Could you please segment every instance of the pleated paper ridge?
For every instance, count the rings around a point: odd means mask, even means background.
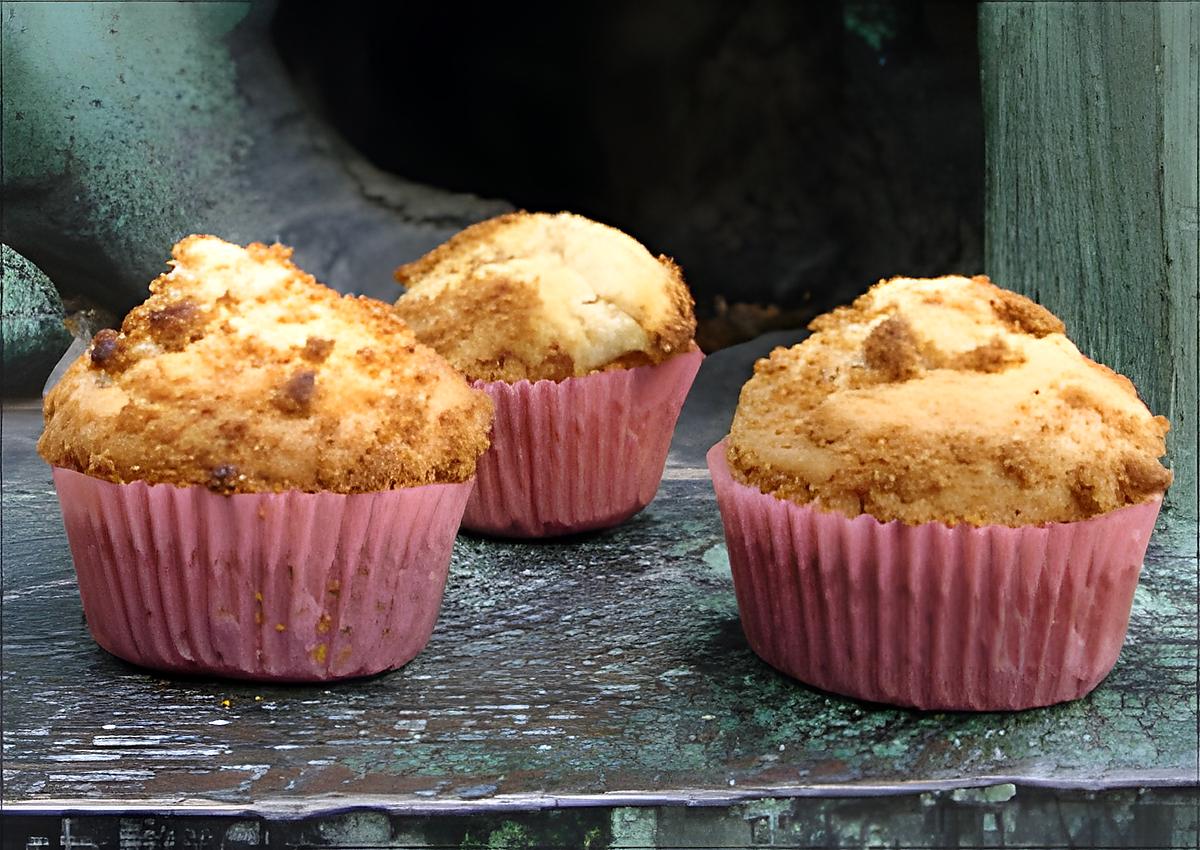
[[[325,681],[372,674],[404,665],[425,646],[436,623],[455,535],[472,483],[433,485],[366,494],[282,493],[218,495],[202,487],[112,483],[56,467],[54,475],[89,630],[100,646],[127,661],[162,671],[270,681]]]
[[[505,537],[543,537],[611,527],[637,513],[652,500],[660,483],[674,427],[703,355],[696,349],[673,357],[660,364],[607,372],[561,381],[475,382],[474,386],[488,393],[496,406],[491,448],[478,460],[476,482],[463,518],[464,529]]]
[[[865,515],[852,518],[779,499],[733,480],[726,463],[726,442],[720,442],[707,455],[723,523],[740,616],[749,644],[767,663],[812,686],[859,699],[927,709],[995,710],[1037,707],[1078,698],[1093,690],[1114,666],[1125,638],[1135,587],[1162,498],[1081,521],[1024,527],[883,523]]]

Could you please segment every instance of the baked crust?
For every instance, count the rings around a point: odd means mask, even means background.
[[[389,305],[368,298],[338,295],[292,264],[288,247],[255,243],[243,248],[210,236],[190,236],[173,247],[173,269],[150,284],[151,296],[124,318],[120,331],[102,330],[44,400],[45,429],[37,448],[46,462],[112,481],[203,485],[224,493],[288,491],[356,493],[470,479],[478,456],[486,450],[493,405],[434,351],[420,344]]]
[[[667,257],[654,258],[638,241],[615,229],[569,213],[550,214],[517,212],[490,219],[467,228],[421,258],[398,268],[394,277],[408,288],[395,307],[423,343],[430,345],[474,381],[562,380],[603,370],[658,363],[689,348],[695,331],[694,303],[677,265]]]
[[[921,280],[898,278],[881,282],[853,303],[813,320],[813,335],[790,349],[779,348],[756,364],[753,378],[743,387],[731,431],[727,456],[736,479],[779,497],[854,516],[864,512],[882,521],[1022,525],[1080,520],[1143,501],[1166,490],[1173,475],[1157,460],[1164,455],[1168,420],[1151,414],[1128,379],[1085,357],[1066,337],[1061,320],[1029,299],[994,286],[986,277]]]

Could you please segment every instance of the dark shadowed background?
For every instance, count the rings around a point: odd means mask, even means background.
[[[974,3],[914,1],[822,3],[762,0],[744,3],[619,1],[561,4],[482,4],[467,14],[456,4],[385,4],[344,8],[334,16],[318,4],[284,3],[272,23],[273,39],[307,102],[377,167],[425,184],[502,199],[526,209],[576,211],[622,228],[683,265],[702,318],[702,345],[715,349],[775,327],[796,326],[886,275],[982,271],[983,143]]]

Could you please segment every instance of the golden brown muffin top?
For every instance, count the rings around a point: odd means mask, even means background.
[[[119,483],[134,481],[206,486],[224,493],[287,491],[354,493],[468,480],[488,442],[492,403],[433,351],[419,344],[389,305],[364,297],[340,296],[291,264],[289,247],[256,244],[243,248],[210,236],[189,236],[174,247],[173,269],[150,284],[151,296],[124,319],[120,331],[102,330],[44,400],[45,429],[37,448],[48,463]]]
[[[1021,525],[1079,520],[1143,501],[1164,491],[1173,477],[1161,464],[1169,422],[1148,412],[1129,380],[1082,355],[1064,334],[1062,321],[1029,299],[994,286],[986,277],[944,277],[925,280],[897,278],[877,284],[853,303],[813,320],[813,335],[790,349],[779,348],[756,363],[754,375],[743,388],[729,438],[728,458],[736,479],[776,496],[853,516],[864,512],[882,521]]]
[[[423,257],[396,270],[396,279],[408,288],[395,307],[421,341],[433,347],[470,378],[483,381],[560,380],[610,368],[625,368],[656,363],[689,349],[695,329],[692,298],[676,265],[668,257],[653,257],[639,242],[618,230],[570,213],[551,214],[518,212],[497,217],[469,227]]]

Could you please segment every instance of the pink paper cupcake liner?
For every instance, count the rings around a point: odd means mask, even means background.
[[[372,674],[404,665],[425,646],[435,625],[446,579],[451,551],[471,482],[350,495],[299,492],[220,495],[201,487],[111,483],[62,468],[53,471],[88,626],[98,645],[127,661],[157,670],[269,681],[325,681]]]
[[[487,392],[496,406],[491,446],[477,464],[476,485],[467,504],[462,527],[478,532],[507,537],[545,537],[615,526],[639,511],[653,499],[660,482],[676,420],[704,355],[695,349],[655,365],[600,373],[561,381],[475,382],[474,387]]]
[[[740,616],[750,645],[767,663],[817,688],[861,699],[927,709],[999,710],[1028,708],[1076,699],[1090,692],[1113,668],[1123,643],[1140,569],[1162,498],[1082,521],[1023,527],[882,523],[867,515],[852,518],[779,499],[733,480],[727,465],[725,440],[710,449],[707,458],[723,521]]]

